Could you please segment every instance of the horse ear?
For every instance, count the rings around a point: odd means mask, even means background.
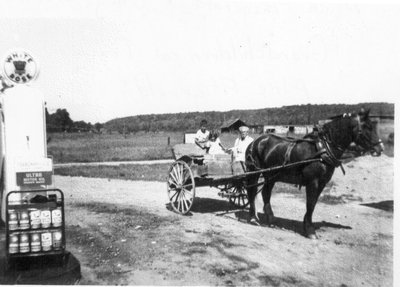
[[[368,119],[369,114],[370,110],[371,109],[366,110],[363,108],[361,108],[360,112],[358,114],[363,121],[367,119]]]

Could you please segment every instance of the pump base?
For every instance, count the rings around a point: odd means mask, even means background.
[[[8,263],[4,256],[0,257],[0,284],[26,284],[33,285],[31,284],[48,285],[67,285],[78,284],[81,278],[80,265],[79,261],[69,252],[66,252],[62,259],[60,256],[47,256],[39,257],[19,258]]]

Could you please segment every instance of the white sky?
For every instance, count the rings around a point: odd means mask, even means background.
[[[50,113],[59,108],[66,108],[74,121],[104,122],[113,118],[142,114],[216,110],[253,109],[295,104],[307,104],[377,102],[395,102],[400,93],[400,4],[394,2],[332,1],[324,2],[240,0],[180,0],[60,1],[0,1],[0,56],[15,47],[26,48],[40,64],[41,73],[35,85],[44,92]]]

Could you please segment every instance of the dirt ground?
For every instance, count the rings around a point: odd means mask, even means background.
[[[166,188],[166,183],[116,180],[55,176],[55,185],[66,193],[66,210],[67,248],[80,260],[82,271],[81,284],[108,285],[248,285],[279,286],[393,286],[393,159],[385,156],[378,158],[366,156],[345,164],[346,176],[337,168],[331,184],[327,187],[314,213],[314,221],[318,229],[319,240],[309,240],[302,235],[302,220],[305,210],[304,190],[299,191],[294,187],[287,193],[273,192],[272,204],[277,220],[274,226],[254,226],[247,223],[248,210],[232,209],[227,200],[218,197],[216,188],[196,188],[196,198],[190,216],[179,215],[169,210]],[[262,206],[259,200],[260,212]]]

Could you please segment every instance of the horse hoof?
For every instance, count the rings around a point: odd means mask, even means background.
[[[317,235],[315,234],[310,234],[306,236],[308,237],[307,238],[314,240],[318,239]]]
[[[274,225],[276,221],[274,216],[270,217],[267,217],[266,221],[267,225],[272,226]]]
[[[251,218],[249,222],[251,225],[260,226],[260,224],[258,220],[254,218]]]

